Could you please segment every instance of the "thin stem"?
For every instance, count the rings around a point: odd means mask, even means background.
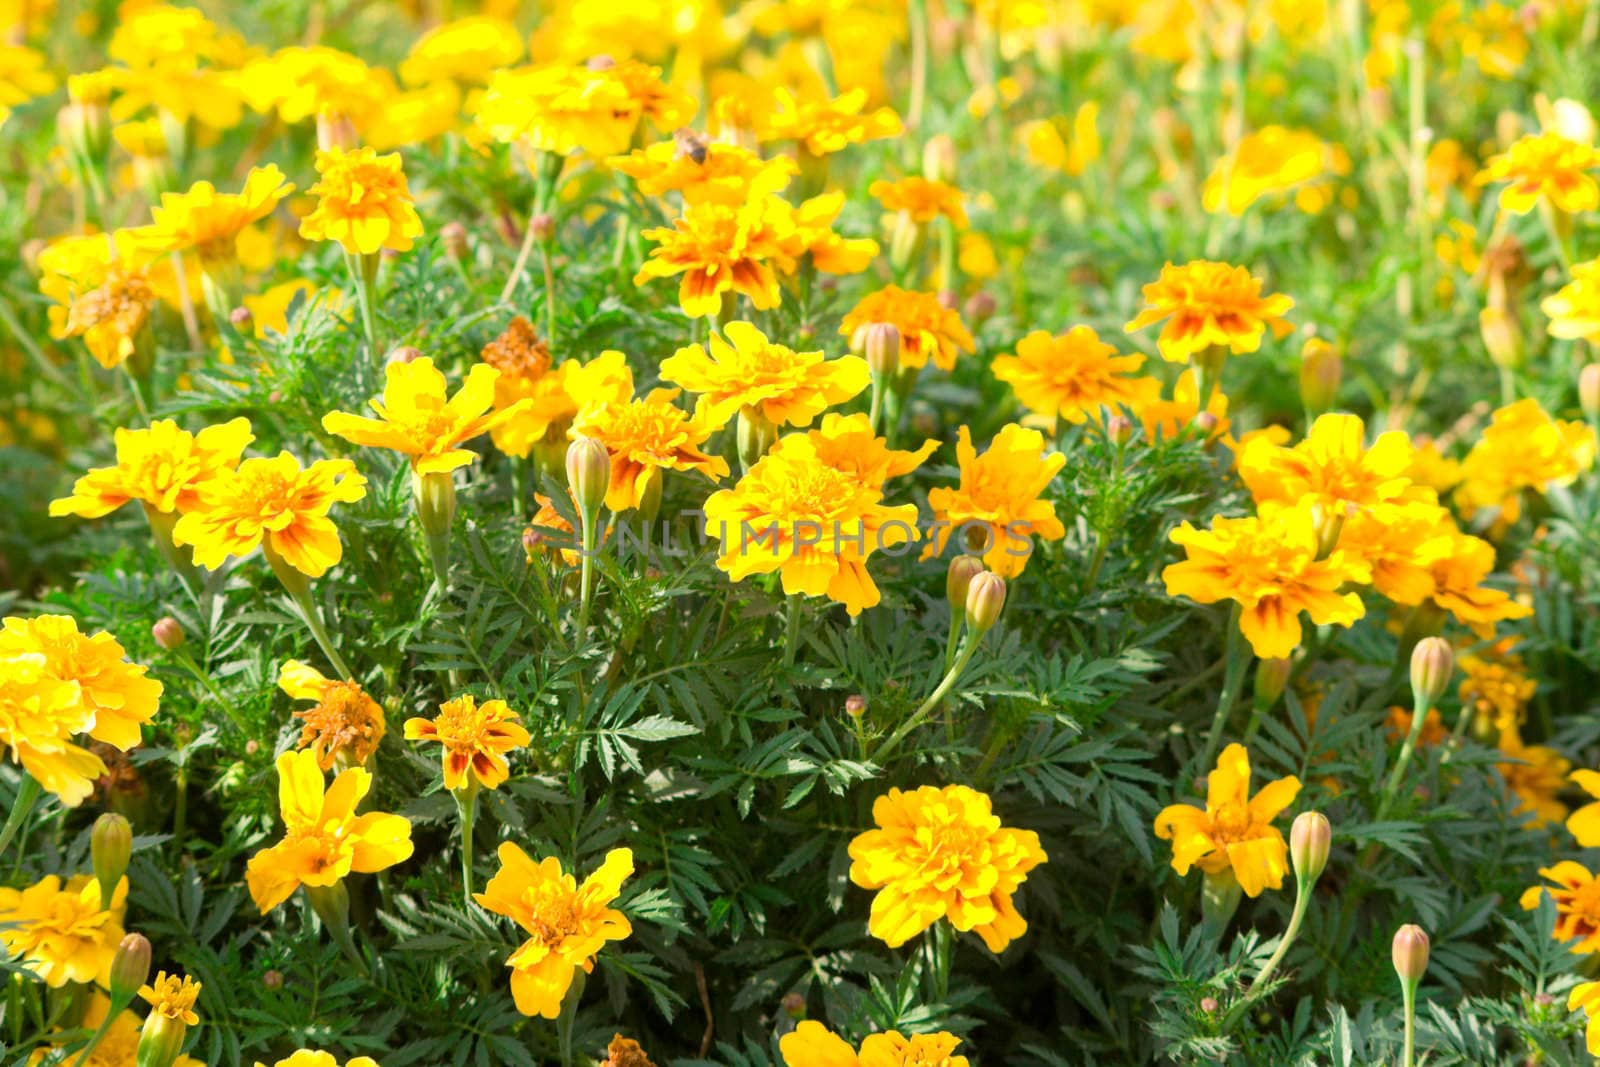
[[[45,354],[37,345],[30,334],[24,329],[13,314],[8,300],[0,300],[0,321],[12,335],[23,350],[36,364],[39,371],[69,393],[73,390],[70,380]]]
[[[556,345],[556,301],[554,276],[548,241],[542,241],[539,243],[545,286],[546,338],[552,352]]]
[[[1415,1023],[1415,1006],[1416,984],[1412,982],[1403,982],[1404,1038],[1403,1067],[1414,1067]]]
[[[173,650],[175,657],[188,671],[198,681],[205,687],[222,708],[230,720],[243,734],[250,732],[245,722],[239,712],[219,689],[209,675],[197,663],[186,647],[180,647]]]
[[[10,812],[3,827],[0,827],[0,855],[4,855],[11,842],[25,824],[35,804],[42,792],[42,788],[35,779],[24,771]]]
[[[936,922],[933,928],[936,964],[935,977],[935,987],[938,1000],[942,1003],[948,997],[949,987],[949,979],[952,967],[954,936],[953,930],[948,922]]]
[[[377,360],[381,354],[378,344],[378,336],[370,282],[366,271],[354,255],[346,251],[345,256],[347,267],[355,284],[364,332],[371,358]]]
[[[465,901],[470,909],[473,902],[473,854],[474,830],[477,796],[476,782],[457,792],[456,797],[460,816],[462,857],[461,862]]]
[[[580,607],[576,635],[580,640],[587,631],[591,610],[593,586],[593,558],[595,550],[595,529],[599,516],[584,509],[580,515],[581,526]]]
[[[792,667],[795,661],[799,637],[799,625],[802,612],[801,594],[791,594],[787,599],[785,643],[784,648],[784,667]]]
[[[1431,708],[1430,704],[1421,704],[1414,708],[1410,729],[1397,758],[1396,763],[1385,785],[1384,791],[1378,808],[1375,821],[1382,821],[1390,806],[1408,765],[1411,760],[1426,717]]]
[[[336,649],[325,627],[318,609],[311,597],[308,586],[301,582],[298,587],[291,586],[287,587],[302,616],[318,645],[345,681],[355,681],[354,673]]]
[[[1220,745],[1223,732],[1240,690],[1250,655],[1241,645],[1239,620],[1240,608],[1236,602],[1230,614],[1224,657],[1226,664],[1223,686],[1200,766],[1202,770],[1211,767]]]
[[[122,1012],[113,1005],[113,1010],[108,1010],[106,1016],[83,1048],[74,1062],[74,1067],[85,1067],[91,1055],[100,1044],[112,1025]]]
[[[514,294],[524,272],[536,241],[536,233],[530,217],[525,227],[525,236],[512,270],[499,297],[500,304],[508,302]]]
[[[884,741],[872,755],[871,762],[882,763],[906,736],[926,719],[930,713],[948,693],[958,679],[975,652],[982,636],[970,634],[956,660],[933,692],[899,728]]]
[[[1297,894],[1290,919],[1277,948],[1258,973],[1245,997],[1230,1010],[1223,1024],[1224,1033],[1264,992],[1268,981],[1286,956],[1288,950],[1297,936],[1309,904],[1314,881],[1308,882],[1297,879]]]

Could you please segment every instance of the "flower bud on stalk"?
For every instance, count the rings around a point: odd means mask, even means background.
[[[1502,368],[1516,368],[1523,363],[1524,347],[1517,321],[1503,306],[1491,305],[1480,310],[1480,332],[1486,348],[1493,362]]]
[[[1410,674],[1415,714],[1419,719],[1432,709],[1446,690],[1453,675],[1455,666],[1453,650],[1445,639],[1438,637],[1427,637],[1418,642],[1411,655]]]
[[[998,305],[994,296],[988,292],[980,290],[968,298],[964,307],[964,315],[973,329],[979,327],[993,317],[997,310]]]
[[[1290,858],[1297,879],[1309,885],[1314,884],[1326,867],[1330,855],[1332,833],[1330,821],[1319,812],[1310,811],[1299,814],[1292,823],[1290,837]]]
[[[969,586],[966,601],[966,619],[968,627],[975,636],[982,636],[997,622],[1005,603],[1007,590],[1005,580],[993,572],[985,571],[973,577]]]
[[[611,471],[609,454],[602,443],[592,438],[578,437],[568,446],[565,460],[567,479],[573,498],[582,515],[596,515],[603,505],[608,491]]]
[[[1302,403],[1310,414],[1322,414],[1335,406],[1342,379],[1342,359],[1332,344],[1320,338],[1311,338],[1304,344],[1299,378]]]
[[[1284,692],[1292,672],[1292,661],[1287,658],[1258,659],[1254,689],[1254,707],[1264,712],[1275,705]]]
[[[201,988],[200,984],[176,975],[170,976],[164,971],[158,973],[154,981],[139,990],[139,995],[152,1005],[141,1031],[137,1052],[137,1067],[170,1067],[181,1052],[188,1027],[199,1022],[193,1006]]]
[[[470,254],[468,231],[464,225],[458,221],[452,220],[440,228],[440,239],[447,256],[459,264],[465,264]]]
[[[450,534],[456,507],[456,494],[453,472],[415,472],[413,478],[414,495],[418,518],[427,539],[436,586],[442,591],[447,583]]]
[[[1591,422],[1600,421],[1600,363],[1590,363],[1583,367],[1579,374],[1578,393],[1581,408],[1586,418]]]
[[[951,560],[947,574],[947,598],[953,610],[959,607],[964,611],[970,587],[974,578],[986,571],[981,559],[968,555],[958,555]]]
[[[852,718],[858,720],[866,713],[868,705],[865,697],[859,694],[853,694],[847,698],[844,707],[846,714]]]
[[[186,635],[180,623],[171,616],[164,616],[152,626],[152,636],[156,644],[165,651],[173,651],[184,646],[186,639]]]
[[[357,146],[359,139],[352,120],[348,116],[329,108],[323,107],[316,117],[317,148],[322,151],[339,150],[352,150]]]
[[[112,812],[107,812],[98,817],[91,830],[91,851],[92,865],[99,888],[102,907],[109,907],[118,886],[127,870],[131,856],[132,836],[130,822],[122,815]]]
[[[151,961],[151,944],[142,934],[133,933],[125,936],[118,945],[111,967],[108,988],[113,1007],[113,1014],[128,1006],[148,980]]]
[[[1124,446],[1131,440],[1133,432],[1133,426],[1130,420],[1123,414],[1117,413],[1106,419],[1104,428],[1107,439],[1119,446]]]
[[[738,449],[742,470],[748,472],[776,444],[779,435],[777,426],[768,419],[758,410],[748,406],[740,410],[737,421]]]
[[[901,336],[897,327],[890,323],[876,322],[864,327],[863,347],[864,355],[873,374],[885,378],[894,375],[898,369],[901,346]]]

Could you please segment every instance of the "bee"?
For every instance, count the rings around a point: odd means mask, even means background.
[[[673,135],[677,156],[691,158],[696,165],[703,165],[707,159],[708,147],[702,135],[686,127],[682,127],[675,131]]]

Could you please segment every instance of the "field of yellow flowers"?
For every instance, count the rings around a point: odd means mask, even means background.
[[[0,0],[0,1067],[926,1067],[1584,1065],[1600,1061],[1600,156],[1597,0],[412,0]]]

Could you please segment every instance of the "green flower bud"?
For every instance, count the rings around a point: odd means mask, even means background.
[[[93,870],[100,889],[102,905],[108,907],[117,887],[126,872],[130,860],[132,843],[131,825],[125,817],[112,811],[99,816],[91,830],[91,854]]]
[[[114,1006],[118,1011],[129,1004],[148,980],[152,953],[150,942],[141,934],[133,933],[125,936],[118,945],[111,967],[108,990]]]
[[[1263,710],[1273,707],[1284,692],[1292,672],[1292,660],[1285,658],[1259,659],[1257,664],[1254,688],[1254,706]]]
[[[1447,641],[1439,637],[1426,637],[1419,641],[1412,651],[1410,666],[1410,674],[1415,713],[1422,715],[1432,708],[1445,691],[1453,675],[1455,666],[1453,650]]]
[[[971,582],[978,575],[986,570],[980,558],[962,554],[951,559],[947,574],[947,597],[953,611],[958,608],[964,611]]]
[[[1397,974],[1405,985],[1413,985],[1420,981],[1427,967],[1430,948],[1429,936],[1418,925],[1406,924],[1395,933],[1392,944],[1392,961]]]
[[[569,488],[581,513],[590,516],[597,514],[603,505],[609,488],[611,467],[608,451],[602,443],[592,438],[578,437],[571,442],[566,453],[566,470]]]
[[[876,322],[864,327],[863,348],[866,359],[873,374],[886,377],[894,374],[898,370],[901,345],[901,333],[892,323]]]
[[[1290,857],[1297,879],[1308,883],[1314,883],[1326,867],[1330,853],[1332,832],[1329,820],[1319,812],[1310,811],[1299,814],[1292,823],[1290,837]]]
[[[980,636],[988,631],[997,621],[1005,604],[1007,589],[1005,580],[992,572],[984,571],[971,578],[966,600],[966,623],[973,633]]]

